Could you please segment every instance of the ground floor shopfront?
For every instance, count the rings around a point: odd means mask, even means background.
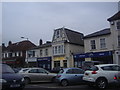
[[[120,50],[116,50],[116,52],[115,50],[113,56],[115,60],[114,61],[115,64],[119,64],[120,66]]]
[[[2,59],[2,63],[8,64],[9,65],[14,68],[17,67],[24,67],[25,65],[25,58],[21,57],[18,57],[14,58],[10,58]]]
[[[112,64],[113,62],[113,55],[112,51],[106,51],[102,52],[95,52],[80,54],[76,54],[72,57],[74,57],[74,66],[77,67],[82,67],[82,62],[85,61],[99,61],[100,63],[107,64]]]
[[[39,67],[43,68],[47,70],[51,70],[52,62],[52,58],[50,57],[38,57],[37,59],[37,63],[38,67]]]
[[[65,69],[68,65],[68,62],[66,58],[64,57],[66,56],[54,56],[53,59],[52,64],[52,68],[57,67],[65,67]]]

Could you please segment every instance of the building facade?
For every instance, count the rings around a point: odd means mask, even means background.
[[[42,44],[42,43],[38,46],[34,48],[32,48],[26,52],[29,52],[27,53],[26,62],[28,63],[29,67],[38,67],[45,68],[47,70],[51,70],[51,65],[52,67],[51,63],[52,65],[52,47],[51,42],[49,42],[47,41],[46,43]]]
[[[96,32],[85,36],[84,39],[84,47],[85,53],[81,54],[78,54],[74,55],[75,60],[76,59],[78,58],[80,59],[85,58],[85,61],[100,61],[102,63],[111,63],[120,64],[120,11],[117,12],[117,13],[108,19],[108,20],[110,23],[110,28],[107,28]]]
[[[94,33],[88,35],[84,37],[85,52],[84,57],[86,62],[87,61],[100,61],[101,63],[105,63],[105,64],[109,63],[113,63],[113,55],[112,55],[114,47],[113,49],[113,43],[111,42],[112,38],[112,34],[111,33],[110,28],[106,28],[106,29],[98,31]]]
[[[24,40],[26,41],[16,42],[18,43],[12,43],[10,40],[8,46],[4,46],[6,45],[2,44],[2,62],[8,64],[13,67],[25,67],[26,65],[25,60],[27,51],[26,53],[26,51],[30,48],[37,46],[28,40]]]
[[[84,47],[83,43],[84,45],[83,38],[83,34],[69,29],[62,27],[64,28],[61,28],[54,30],[54,33],[52,43],[52,53],[53,51],[52,60],[52,68],[57,67],[74,67],[74,63],[73,56],[74,53],[83,53],[84,51]]]
[[[113,53],[114,63],[120,64],[120,11],[117,12],[117,13],[108,19],[108,20],[110,23],[110,27],[112,35],[112,37],[111,41],[113,44],[112,43],[113,47],[113,51],[114,49]]]

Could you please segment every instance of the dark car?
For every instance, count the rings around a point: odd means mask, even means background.
[[[3,76],[1,77],[0,78],[0,82],[2,85],[2,90],[9,90],[11,87],[12,89],[15,88],[21,90],[25,87],[24,79],[22,75],[15,73],[11,67],[5,64],[0,64],[0,67],[3,69],[0,69],[0,74],[3,74],[1,75],[0,76]]]

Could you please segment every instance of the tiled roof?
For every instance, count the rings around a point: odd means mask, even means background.
[[[118,12],[114,15],[106,20],[111,21],[112,21],[120,19],[120,11]]]
[[[111,28],[107,28],[103,30],[101,30],[96,32],[85,36],[84,39],[94,37],[105,35],[111,34],[110,29]]]
[[[27,50],[31,48],[37,46],[28,40],[24,40],[26,41],[23,41],[11,44],[12,45],[7,46],[7,51],[14,51],[12,52],[17,51],[22,51]]]
[[[39,46],[32,48],[35,49],[36,49],[48,47],[52,46],[51,42],[47,43],[46,43]]]
[[[69,43],[81,45],[84,45],[84,43],[83,39],[84,35],[83,34],[69,29],[65,28],[64,29],[66,34],[69,41]]]

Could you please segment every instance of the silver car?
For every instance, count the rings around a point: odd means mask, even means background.
[[[82,79],[84,74],[84,70],[83,70],[79,68],[67,68],[60,70],[60,71],[57,75],[55,81],[59,83],[60,85],[65,86],[69,85],[70,84],[79,83],[83,83],[84,81]]]
[[[21,70],[23,71],[19,71],[19,74],[22,74],[24,77],[26,85],[27,84],[33,82],[50,82],[54,81],[56,74],[52,73],[51,73],[48,71],[42,68],[25,68],[23,69]]]

